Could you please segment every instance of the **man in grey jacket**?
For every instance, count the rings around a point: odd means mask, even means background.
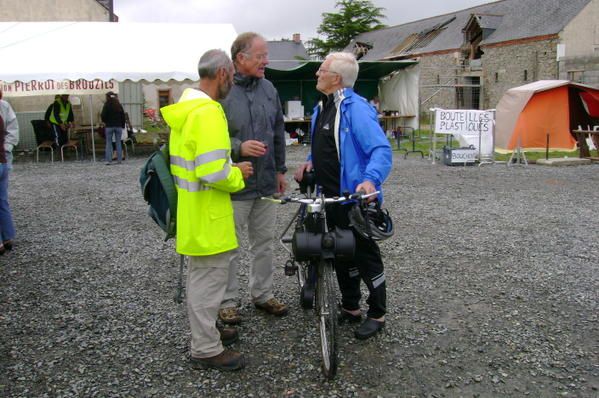
[[[268,63],[268,47],[264,38],[254,32],[247,32],[239,35],[232,45],[231,54],[236,70],[233,87],[226,98],[222,102],[227,118],[232,150],[232,158],[233,162],[248,161],[252,163],[254,173],[246,182],[246,189],[231,195],[235,214],[236,231],[238,239],[247,231],[251,258],[249,284],[250,297],[256,308],[277,316],[284,316],[288,311],[287,306],[276,299],[273,294],[273,232],[275,228],[275,205],[259,198],[286,191],[286,180],[284,122],[279,96],[272,83],[264,78],[265,67]],[[239,284],[237,274],[240,259],[238,250],[230,262],[228,284],[218,317],[226,324],[237,324],[242,321],[237,307]]]

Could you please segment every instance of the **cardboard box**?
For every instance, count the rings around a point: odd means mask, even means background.
[[[288,119],[303,119],[304,115],[304,109],[301,103],[301,101],[286,101],[285,104],[285,115],[286,115]]]

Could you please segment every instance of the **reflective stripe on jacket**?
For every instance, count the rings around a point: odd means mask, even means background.
[[[226,118],[220,104],[198,90],[186,89],[178,103],[161,108],[161,113],[171,129],[169,144],[170,166],[178,191],[176,251],[181,254],[195,256],[213,255],[238,248],[237,242],[230,193],[244,189],[244,182],[240,169],[232,166],[230,158],[231,151]]]
[[[56,116],[56,106],[54,106],[49,118],[50,122],[54,124],[60,124],[68,122],[69,116],[71,112],[71,103],[68,101],[66,105],[59,99],[55,101],[59,103],[59,111],[58,118],[61,120],[57,120]]]

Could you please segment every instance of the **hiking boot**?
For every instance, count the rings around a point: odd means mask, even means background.
[[[355,331],[355,337],[360,340],[365,340],[375,335],[383,329],[385,325],[385,321],[378,321],[371,318],[367,318]]]
[[[191,365],[194,369],[213,368],[225,371],[233,371],[241,369],[245,366],[245,360],[243,354],[233,350],[224,349],[226,350],[215,356],[206,358],[196,358],[192,356],[190,358]]]
[[[277,316],[285,316],[288,312],[288,307],[274,298],[272,298],[263,303],[254,303],[255,307],[268,313]]]
[[[220,334],[220,339],[221,341],[224,346],[228,346],[238,341],[239,339],[239,334],[237,330],[238,329],[226,327],[220,327],[216,326]]]
[[[226,307],[228,308],[223,308],[219,310],[218,315],[221,321],[226,324],[232,325],[236,325],[241,323],[241,317],[237,308],[235,307]]]

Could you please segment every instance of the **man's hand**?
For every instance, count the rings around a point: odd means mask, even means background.
[[[301,165],[296,171],[294,175],[294,179],[298,182],[302,181],[303,177],[304,171],[308,171],[307,172],[311,171],[313,167],[312,162],[309,161]]]
[[[245,161],[244,162],[240,162],[233,165],[241,170],[243,178],[245,181],[249,176],[253,175],[253,167],[251,162]]]
[[[374,185],[371,181],[365,180],[356,187],[355,191],[358,192],[362,191],[366,194],[368,194],[372,193],[376,191],[376,187]],[[374,195],[366,199],[367,203],[371,202],[376,199],[378,195]]]
[[[283,194],[285,191],[287,187],[287,182],[283,173],[278,173],[276,174],[277,184],[277,192],[281,194]]]
[[[246,157],[260,157],[267,153],[267,145],[260,141],[254,140],[247,140],[242,143],[240,147],[240,152],[241,156]]]

